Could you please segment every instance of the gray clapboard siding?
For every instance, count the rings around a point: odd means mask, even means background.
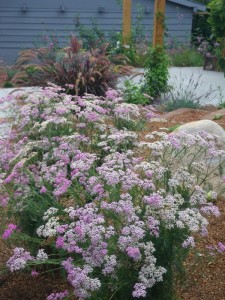
[[[79,21],[83,26],[91,27],[93,19],[97,21],[97,25],[106,35],[121,31],[122,27],[122,8],[116,0],[37,0],[0,0],[0,60],[3,59],[6,63],[10,64],[14,62],[17,56],[17,52],[23,49],[34,47],[35,43],[40,44],[41,37],[46,35],[57,36],[59,44],[62,48],[66,44],[71,33],[78,35],[76,25]],[[186,41],[190,38],[194,6],[197,6],[194,2],[186,0],[167,0],[166,7],[166,19],[165,17],[167,39],[173,38],[182,42]],[[137,13],[138,5],[142,5],[144,13],[143,14],[142,25],[145,36],[151,37],[153,30],[154,8],[154,0],[132,0],[132,22],[133,26],[138,23]],[[104,12],[99,12],[99,6],[104,8]],[[26,4],[25,11],[22,11],[23,4]]]
[[[82,9],[80,8],[87,9],[96,10],[98,5],[106,6],[106,2],[107,4],[107,8],[113,9],[115,7],[119,8],[121,7],[117,5],[117,1],[103,0],[96,0],[98,1],[90,0],[81,0],[83,1],[75,0],[47,0],[43,1],[39,0],[40,1],[32,0],[1,0],[1,7],[4,8],[12,8],[21,7],[22,4],[26,3],[28,7],[28,9],[39,9],[42,7],[41,6],[47,9],[55,9],[59,10],[60,5],[64,5],[66,9],[67,10],[76,9]]]

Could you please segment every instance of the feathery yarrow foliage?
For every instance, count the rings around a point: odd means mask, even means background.
[[[4,239],[11,238],[17,246],[6,264],[9,271],[30,270],[37,275],[45,268],[61,268],[71,286],[71,291],[52,293],[47,299],[62,299],[74,294],[77,299],[130,299],[135,298],[172,299],[174,291],[173,278],[187,253],[195,244],[194,235],[199,232],[203,237],[207,235],[208,215],[219,216],[218,208],[207,198],[216,199],[217,193],[212,190],[210,179],[218,169],[222,178],[225,152],[216,149],[214,137],[201,133],[196,134],[155,132],[150,133],[142,140],[139,131],[130,131],[141,118],[146,122],[155,114],[150,107],[141,108],[135,105],[125,103],[116,90],[107,90],[105,98],[87,94],[82,97],[65,94],[65,89],[54,85],[34,93],[13,95],[1,100],[2,104],[10,104],[17,113],[12,129],[0,139],[0,203],[13,218],[15,224],[9,224],[3,234]]]

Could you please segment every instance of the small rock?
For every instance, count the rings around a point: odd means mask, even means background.
[[[219,116],[222,117],[225,115],[225,108],[223,109],[217,110],[206,115],[201,118],[202,119],[215,120],[213,119]]]
[[[163,122],[161,123],[169,122],[167,120],[163,118],[159,118],[155,117],[156,118],[151,118],[149,122]]]
[[[218,110],[219,109],[215,106],[211,104],[207,104],[207,105],[201,107],[201,110],[204,110],[210,112],[214,112]]]

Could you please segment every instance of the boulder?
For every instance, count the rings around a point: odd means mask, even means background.
[[[218,138],[218,141],[217,145],[220,149],[221,148],[225,149],[225,130],[219,125],[215,122],[210,120],[201,120],[197,121],[194,121],[180,126],[173,132],[184,132],[184,131],[190,134],[196,133],[200,131],[204,131]]]
[[[184,131],[190,134],[196,133],[200,131],[203,131],[208,133],[216,137],[217,138],[216,147],[219,149],[225,150],[225,130],[219,125],[217,123],[210,120],[199,120],[201,121],[196,121],[188,123],[185,124],[177,128],[174,132],[184,132]],[[205,162],[209,167],[209,172],[213,172],[212,173],[208,182],[211,185],[212,189],[224,197],[225,197],[225,191],[221,191],[221,185],[223,181],[223,179],[218,168],[214,168],[220,163],[220,157],[214,156],[216,157],[207,156],[203,156],[205,157],[199,157],[198,160],[201,161]],[[190,162],[190,158],[192,158],[191,154],[195,152],[195,149],[190,149],[190,150],[187,154],[185,162],[187,166]]]

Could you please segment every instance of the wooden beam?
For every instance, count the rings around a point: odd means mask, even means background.
[[[131,36],[131,4],[132,0],[123,0],[123,40],[124,44],[128,43],[129,40]]]
[[[164,32],[165,24],[165,12],[166,0],[155,0],[154,11],[154,23],[153,42],[153,47],[158,46],[156,45],[162,46],[163,44]]]

